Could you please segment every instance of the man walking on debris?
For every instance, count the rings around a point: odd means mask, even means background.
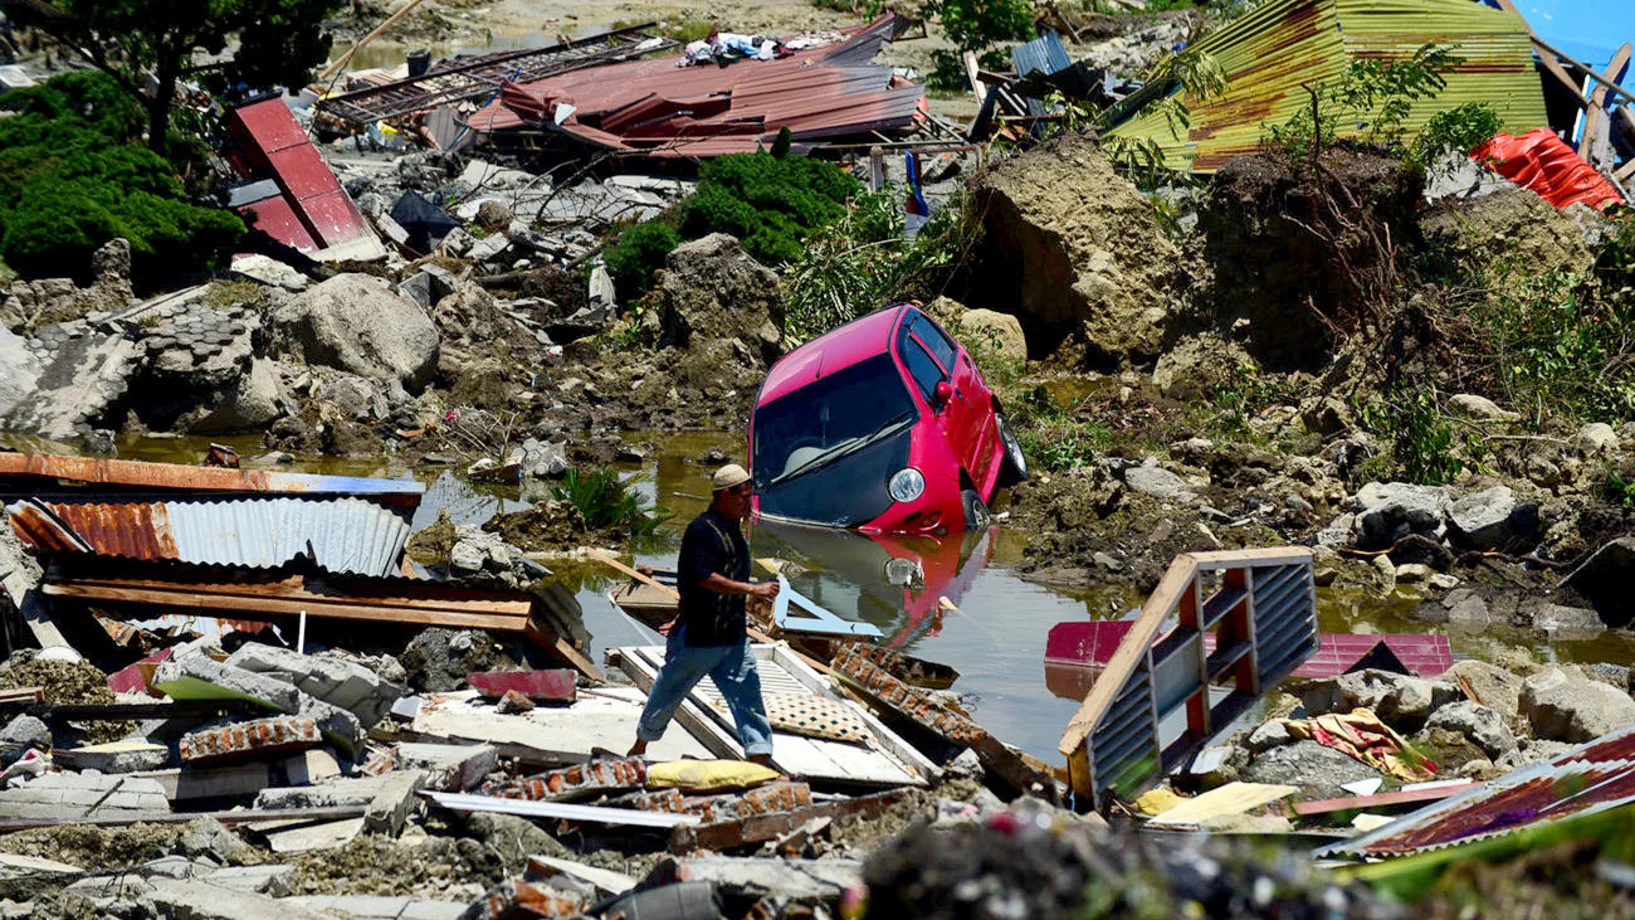
[[[712,475],[712,506],[689,524],[683,536],[678,567],[679,611],[667,641],[666,660],[658,673],[638,725],[637,740],[629,755],[643,755],[649,742],[661,738],[672,717],[693,687],[706,676],[712,677],[732,712],[741,744],[750,760],[771,767],[771,729],[762,697],[759,674],[747,640],[746,599],[750,594],[771,601],[779,591],[777,582],[751,583],[749,552],[739,524],[748,515],[753,487],[749,473],[739,464],[726,464]]]

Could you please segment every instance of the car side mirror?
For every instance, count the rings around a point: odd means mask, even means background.
[[[942,380],[937,383],[934,390],[936,404],[935,408],[939,412],[949,404],[954,394],[953,386],[946,380]]]

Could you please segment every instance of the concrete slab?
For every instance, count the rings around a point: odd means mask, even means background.
[[[630,746],[646,696],[634,687],[605,687],[582,693],[573,705],[565,707],[540,707],[523,714],[499,714],[473,690],[447,694],[426,694],[412,725],[414,730],[444,737],[496,743],[513,742],[545,750],[565,752],[589,757],[594,748],[622,751]],[[689,758],[713,760],[716,756],[688,733],[678,722],[673,722],[663,738],[649,746],[648,760],[667,761]]]
[[[61,751],[62,755],[70,760],[77,768],[95,770],[104,774],[123,773],[132,773],[163,768],[171,760],[168,746],[145,741],[125,740]]]
[[[152,903],[160,916],[186,917],[190,920],[333,920],[321,912],[310,910],[287,899],[276,899],[263,895],[241,891],[196,879],[182,880],[163,878],[148,879],[154,890],[145,899]]]
[[[283,864],[240,866],[219,868],[205,877],[208,882],[238,891],[266,894],[275,897],[285,897],[293,891],[295,871],[293,865]]]
[[[265,763],[248,763],[221,767],[192,767],[135,773],[131,776],[156,781],[172,802],[183,802],[201,799],[252,795],[269,786],[271,781],[269,765]]]
[[[253,805],[256,809],[279,810],[355,806],[368,806],[387,788],[394,773],[384,776],[342,777],[307,786],[273,787],[260,790]]]
[[[420,771],[395,771],[382,777],[383,782],[380,789],[368,806],[365,816],[365,825],[369,830],[395,837],[400,835],[407,816],[420,804],[416,794],[426,784],[426,774]]]
[[[468,791],[477,787],[498,767],[498,749],[491,745],[448,745],[407,742],[395,746],[395,761],[400,769],[427,771],[427,787],[445,791]]]
[[[265,836],[272,851],[276,853],[293,853],[336,848],[350,841],[363,831],[364,819],[360,817],[329,822],[314,823],[302,820],[257,822],[249,825],[250,829]]]
[[[170,802],[158,782],[124,775],[48,773],[15,788],[0,790],[0,818],[40,819],[53,818],[67,822],[81,817],[125,817],[141,814],[157,815],[171,813]]]
[[[341,777],[343,773],[339,762],[334,753],[326,748],[318,748],[302,752],[284,760],[282,766],[289,785],[310,785]]]

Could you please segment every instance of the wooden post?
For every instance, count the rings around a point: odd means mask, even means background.
[[[1608,121],[1605,104],[1609,90],[1605,85],[1594,88],[1590,95],[1590,103],[1586,110],[1583,130],[1578,146],[1578,154],[1588,161],[1591,157],[1596,140],[1604,127],[1603,122]],[[1633,48],[1631,44],[1625,43],[1612,58],[1604,76],[1610,81],[1616,80],[1623,69],[1627,68]]]
[[[418,6],[423,0],[409,0],[406,6],[390,16],[375,29],[359,40],[346,52],[320,72],[319,81],[327,80],[340,69],[363,47]]]

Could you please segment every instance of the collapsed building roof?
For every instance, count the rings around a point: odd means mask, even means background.
[[[1436,113],[1467,103],[1488,103],[1497,110],[1504,131],[1518,134],[1549,123],[1527,24],[1518,16],[1466,0],[1269,0],[1192,46],[1214,57],[1228,80],[1224,92],[1203,102],[1183,96],[1190,113],[1190,125],[1174,125],[1165,112],[1150,104],[1106,133],[1110,137],[1150,140],[1162,150],[1168,167],[1211,174],[1235,156],[1257,152],[1266,126],[1282,124],[1312,103],[1304,87],[1338,78],[1352,60],[1372,58],[1406,59],[1428,43],[1450,48],[1465,60],[1445,76],[1446,85],[1429,104],[1415,105],[1402,124],[1407,137],[1414,137]],[[1339,129],[1339,137],[1356,136],[1356,129]]]
[[[700,158],[755,150],[774,141],[785,126],[795,142],[828,140],[915,127],[924,117],[924,88],[895,73],[892,67],[870,63],[900,23],[892,13],[859,30],[839,44],[772,61],[741,61],[729,66],[678,67],[678,59],[670,56],[580,69],[535,81],[505,84],[498,97],[467,121],[473,130],[494,133],[531,129],[556,131],[603,149],[654,156]]]

